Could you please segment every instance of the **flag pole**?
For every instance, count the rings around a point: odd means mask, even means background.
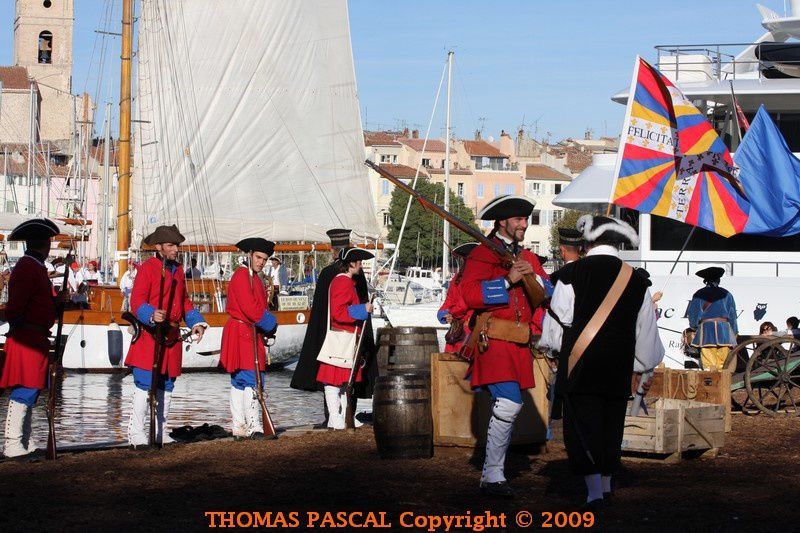
[[[671,277],[683,253],[687,247],[694,233],[697,228],[697,226],[692,225],[692,229],[691,229],[676,258],[664,283],[664,284],[659,292],[663,293],[666,288]]]
[[[621,133],[621,139],[625,135],[630,126],[632,108],[640,65],[640,57],[638,54],[635,59],[633,73],[629,87],[625,116]],[[621,143],[616,159],[611,188],[609,192],[609,202],[606,209],[606,216],[611,216],[614,198],[624,151],[624,147]]]

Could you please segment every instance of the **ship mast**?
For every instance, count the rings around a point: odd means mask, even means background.
[[[118,281],[127,270],[128,252],[130,241],[129,220],[131,161],[131,86],[132,64],[132,48],[133,40],[132,23],[133,0],[123,0],[122,25],[120,102],[118,199],[117,244],[116,258],[118,265]]]

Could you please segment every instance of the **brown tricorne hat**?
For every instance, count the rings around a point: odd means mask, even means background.
[[[167,226],[163,225],[157,227],[151,234],[144,238],[143,243],[147,245],[152,245],[168,243],[179,244],[185,241],[185,237],[181,234],[176,225]]]

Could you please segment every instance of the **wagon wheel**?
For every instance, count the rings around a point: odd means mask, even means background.
[[[748,363],[745,374],[745,384],[750,401],[764,413],[770,416],[776,416],[780,414],[797,416],[800,412],[797,407],[800,403],[800,376],[797,369],[800,364],[800,341],[793,338],[777,338],[763,343],[755,351]]]
[[[741,412],[748,415],[753,415],[762,412],[750,399],[744,383],[744,377],[747,364],[754,352],[765,340],[760,337],[751,337],[735,346],[730,352],[722,368],[728,370],[732,373],[732,382],[733,386],[731,392],[732,407],[738,408]]]

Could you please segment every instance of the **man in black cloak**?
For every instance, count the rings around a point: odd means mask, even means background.
[[[317,356],[324,341],[327,329],[327,321],[329,288],[333,278],[339,273],[333,262],[320,271],[317,281],[307,329],[296,369],[293,375],[290,386],[295,389],[310,391],[323,391],[323,385],[316,380],[319,365],[317,361]],[[360,351],[365,361],[362,381],[355,384],[355,398],[371,398],[378,373],[377,360],[375,356],[376,349],[371,319],[369,316],[364,325]],[[331,242],[334,258],[338,254],[339,250],[350,246],[350,229],[332,229],[327,232]],[[362,272],[353,277],[356,284],[356,291],[362,303],[370,302],[366,277]],[[327,408],[326,419],[323,424],[327,422]]]

